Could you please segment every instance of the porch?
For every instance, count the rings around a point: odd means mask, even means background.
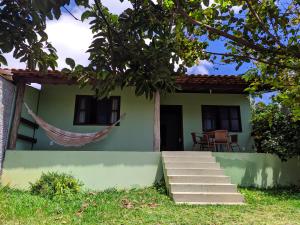
[[[116,101],[117,107],[109,112],[107,118],[102,117],[99,121],[79,121],[80,117],[78,106],[82,99],[88,100],[94,93],[88,88],[80,89],[73,81],[67,80],[57,71],[42,76],[37,72],[17,70],[13,72],[13,80],[19,84],[37,82],[42,84],[41,91],[26,85],[23,99],[35,113],[49,123],[64,130],[83,133],[100,131],[106,125],[105,120],[109,120],[113,117],[116,118],[126,112],[126,116],[107,138],[99,142],[89,144],[79,148],[63,147],[56,144],[47,137],[42,129],[37,127],[32,119],[21,104],[20,124],[17,130],[16,149],[47,150],[91,150],[112,151],[116,150],[129,151],[153,151],[154,135],[158,131],[155,127],[155,100],[148,100],[143,97],[136,97],[132,88],[127,88],[123,90],[116,90],[111,94]],[[208,76],[201,75],[180,78],[178,81],[182,87],[182,91],[160,97],[159,101],[160,113],[160,132],[162,150],[198,150],[193,148],[192,132],[202,132],[213,128],[217,129],[224,128],[224,122],[231,134],[237,134],[239,144],[243,152],[253,151],[250,122],[250,103],[247,94],[243,92],[246,84],[241,78],[232,76]],[[235,116],[229,116],[232,109],[236,109]],[[86,111],[97,111],[96,108],[91,107]],[[217,108],[217,112],[210,112],[212,108]],[[238,127],[232,127],[235,121]],[[12,124],[12,128],[18,126],[17,124]],[[100,104],[102,108],[103,103],[95,103],[94,105]],[[227,111],[226,117],[221,116]],[[216,118],[211,118],[213,114]]]
[[[251,127],[249,122],[250,118],[250,106],[247,97],[243,95],[226,94],[176,93],[161,97],[161,143],[162,150],[199,150],[198,146],[193,148],[192,132],[203,133],[205,130],[203,126],[203,107],[211,104],[225,107],[236,107],[240,116],[241,127],[236,131],[229,132],[232,134],[237,134],[240,146],[242,151],[252,151],[250,131]],[[106,151],[119,149],[127,151],[141,149],[145,151],[153,151],[153,112],[154,102],[146,100],[142,97],[135,97],[133,91],[129,90],[115,91],[112,96],[120,96],[120,114],[126,113],[126,117],[121,121],[119,126],[115,127],[108,137],[99,142],[86,145],[76,150],[106,150]],[[76,112],[76,96],[82,96],[93,95],[88,89],[80,89],[75,86],[64,86],[44,85],[41,91],[26,86],[24,102],[26,102],[35,113],[49,123],[64,130],[83,133],[100,131],[105,126],[100,125],[76,124],[74,119]],[[70,147],[63,147],[56,144],[49,139],[41,128],[36,127],[32,127],[24,121],[34,122],[23,106],[16,149],[42,149],[46,150],[57,149],[70,149]],[[22,136],[27,136],[33,139],[22,139]]]

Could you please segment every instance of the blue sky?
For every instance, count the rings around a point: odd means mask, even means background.
[[[76,20],[63,9],[63,14],[59,20],[48,21],[46,31],[49,37],[49,41],[53,44],[57,51],[59,57],[58,64],[58,69],[66,67],[65,58],[70,57],[74,59],[78,63],[84,65],[88,65],[88,55],[86,52],[92,39],[92,34],[89,28],[88,21],[82,22]],[[222,64],[221,62],[217,61],[213,63],[203,60],[200,64],[188,69],[188,73],[191,74],[236,75],[242,74],[254,65],[247,63],[240,67],[237,71],[235,70],[236,64]],[[102,0],[103,5],[109,8],[110,11],[114,13],[119,14],[125,9],[132,5],[126,0],[122,3],[118,0]],[[223,41],[216,41],[211,43],[207,50],[215,52],[224,52],[225,50]],[[7,54],[8,67],[12,68],[25,68],[25,64],[19,62],[12,57],[12,54]],[[74,4],[74,0],[71,3],[67,8],[79,19],[84,11],[84,9],[78,7]],[[268,102],[266,96],[263,101]]]

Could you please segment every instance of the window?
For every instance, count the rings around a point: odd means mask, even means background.
[[[120,97],[114,96],[105,99],[97,100],[94,96],[78,95],[76,97],[75,108],[74,125],[110,125],[119,120],[120,116]]]
[[[242,131],[241,124],[240,111],[240,107],[238,106],[211,106],[205,105],[203,106],[202,107],[202,113],[203,129],[204,131],[217,130],[221,129],[222,130],[227,130],[233,132],[240,132]]]

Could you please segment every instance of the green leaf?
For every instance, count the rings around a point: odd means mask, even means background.
[[[81,16],[81,20],[84,21],[84,20],[89,18],[90,16],[91,18],[92,13],[89,11],[85,11]]]
[[[209,0],[203,0],[203,4],[208,7],[209,5]]]
[[[0,55],[0,66],[2,64],[7,66],[7,62],[6,58],[2,55]]]
[[[61,15],[61,11],[59,7],[57,8],[53,8],[53,13],[55,17],[55,19],[57,19],[58,20]]]
[[[67,66],[68,64],[73,70],[75,66],[75,61],[71,58],[66,58],[65,63],[66,61]]]

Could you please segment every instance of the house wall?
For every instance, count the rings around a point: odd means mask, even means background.
[[[241,119],[242,127],[242,132],[235,132],[235,134],[238,134],[239,143],[241,146],[243,151],[252,151],[252,139],[250,135],[251,131],[251,127],[250,120],[251,117],[250,102],[247,95],[237,94],[209,94],[187,93],[176,93],[161,97],[161,105],[182,105],[183,111],[183,127],[184,149],[187,150],[192,150],[192,144],[191,132],[202,132],[202,118],[201,105],[223,105],[240,106]]]
[[[4,152],[6,148],[8,143],[9,133],[9,129],[11,121],[11,117],[13,110],[13,105],[15,94],[15,86],[10,82],[6,80],[0,76],[0,173],[1,173],[3,157],[4,157]]]
[[[37,111],[39,94],[39,90],[29,86],[26,86],[25,91],[24,97],[24,101],[31,109],[35,114]],[[18,133],[29,137],[34,137],[34,129],[28,126],[21,123],[20,122]],[[30,149],[32,148],[32,144],[23,140],[17,139],[16,148],[17,149]],[[22,117],[31,121],[34,122],[30,115],[27,112],[26,108],[23,105],[22,109],[21,116]]]
[[[36,131],[37,144],[35,144],[34,149],[59,149],[90,150],[113,151],[152,151],[153,139],[153,101],[149,101],[144,97],[136,97],[131,89],[125,89],[127,90],[113,92],[112,95],[121,96],[120,113],[126,113],[125,118],[120,122],[120,126],[116,126],[106,138],[98,142],[89,144],[79,148],[64,148],[50,141],[41,128]],[[75,104],[75,99],[76,95],[91,95],[94,93],[88,88],[81,89],[77,86],[59,85],[45,85],[42,89],[40,97],[38,115],[51,124],[65,130],[76,132],[96,132],[106,127],[104,126],[73,125]]]
[[[154,103],[144,97],[136,97],[132,89],[126,89],[122,91],[114,91],[111,95],[121,96],[121,114],[126,112],[126,117],[121,121],[120,126],[115,127],[109,135],[104,139],[98,142],[89,144],[85,146],[77,148],[71,147],[65,148],[54,143],[45,135],[44,131],[40,128],[36,130],[35,137],[37,141],[33,148],[39,150],[61,149],[88,150],[115,151],[152,151],[153,147],[153,117]],[[241,110],[242,132],[238,132],[239,142],[243,151],[252,151],[252,140],[250,136],[251,129],[250,120],[250,105],[249,100],[246,95],[234,94],[210,94],[188,93],[176,93],[163,96],[161,96],[161,105],[182,105],[183,109],[183,114],[184,150],[192,150],[192,144],[191,132],[202,132],[202,120],[201,105],[239,105]],[[104,128],[104,126],[73,125],[75,104],[76,95],[91,95],[94,93],[88,88],[81,89],[73,85],[44,85],[40,93],[40,98],[38,110],[38,115],[49,123],[62,129],[77,132],[95,132]],[[28,87],[26,90],[25,101],[28,102],[32,109],[36,109],[38,92]],[[17,149],[30,149],[30,144],[22,143],[19,140]],[[22,125],[20,133],[27,132],[31,137],[32,131]],[[22,114],[25,118],[31,119],[27,113],[24,110]]]

